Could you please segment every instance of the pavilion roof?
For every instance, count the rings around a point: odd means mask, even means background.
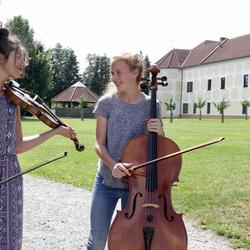
[[[95,94],[90,90],[88,88],[86,85],[80,82],[77,82],[57,95],[50,100],[53,102],[79,102],[83,99],[85,102],[92,103],[96,103],[98,99],[97,95]]]

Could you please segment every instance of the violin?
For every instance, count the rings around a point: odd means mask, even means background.
[[[55,129],[59,126],[68,126],[60,120],[58,116],[56,116],[39,96],[20,88],[18,83],[12,80],[4,84],[4,94],[14,103],[18,105],[23,109],[29,112],[33,115],[34,115],[45,124],[51,128]],[[75,148],[79,152],[84,150],[84,145],[79,143],[78,139],[76,138],[72,138],[70,139],[74,142]]]

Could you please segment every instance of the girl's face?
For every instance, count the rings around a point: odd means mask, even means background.
[[[16,50],[13,50],[10,54],[8,58],[3,65],[4,72],[5,72],[7,77],[12,79],[16,79],[20,77],[24,74],[25,68],[27,65],[25,57],[24,51],[20,49]]]
[[[116,86],[118,91],[125,91],[132,87],[134,88],[137,84],[136,80],[137,76],[137,70],[131,70],[125,61],[117,61],[113,63],[111,67],[111,77],[112,83],[113,81]]]

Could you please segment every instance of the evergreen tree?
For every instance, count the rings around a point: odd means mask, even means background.
[[[151,64],[149,59],[148,55],[146,55],[143,60],[144,70],[145,68],[143,75],[143,77],[148,79],[150,76],[150,72],[146,69],[149,69]]]
[[[88,65],[86,69],[83,74],[83,82],[84,82],[86,86],[88,86],[90,90],[94,92],[97,96],[100,96],[103,92],[105,90],[106,86],[110,80],[110,60],[106,55],[102,56],[101,56],[94,54],[88,54],[87,57]]]
[[[145,80],[150,78],[150,72],[148,70],[150,67],[150,61],[148,56],[147,54],[144,58],[142,51],[140,51],[141,60],[143,61],[143,68],[144,66],[143,76],[142,76],[144,80],[142,82],[140,86],[141,87],[141,91],[142,91],[146,94],[148,95],[149,93],[149,89],[148,82],[149,81]]]
[[[79,73],[79,64],[77,60],[77,58],[73,50],[72,49],[68,49],[64,52],[66,53],[65,70],[65,79],[67,83],[68,86],[70,86],[75,83],[81,80]]]

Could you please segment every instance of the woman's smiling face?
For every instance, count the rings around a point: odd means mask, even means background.
[[[26,66],[28,65],[26,56],[25,51],[20,48],[17,49],[12,51],[9,56],[4,65],[4,69],[6,73],[9,77],[10,78],[16,79],[20,77],[24,74]]]
[[[137,70],[131,70],[128,64],[125,62],[121,60],[114,62],[111,66],[111,79],[114,83],[117,88],[117,90],[122,91],[128,89],[131,84],[136,84],[137,86],[136,80],[137,74]]]

